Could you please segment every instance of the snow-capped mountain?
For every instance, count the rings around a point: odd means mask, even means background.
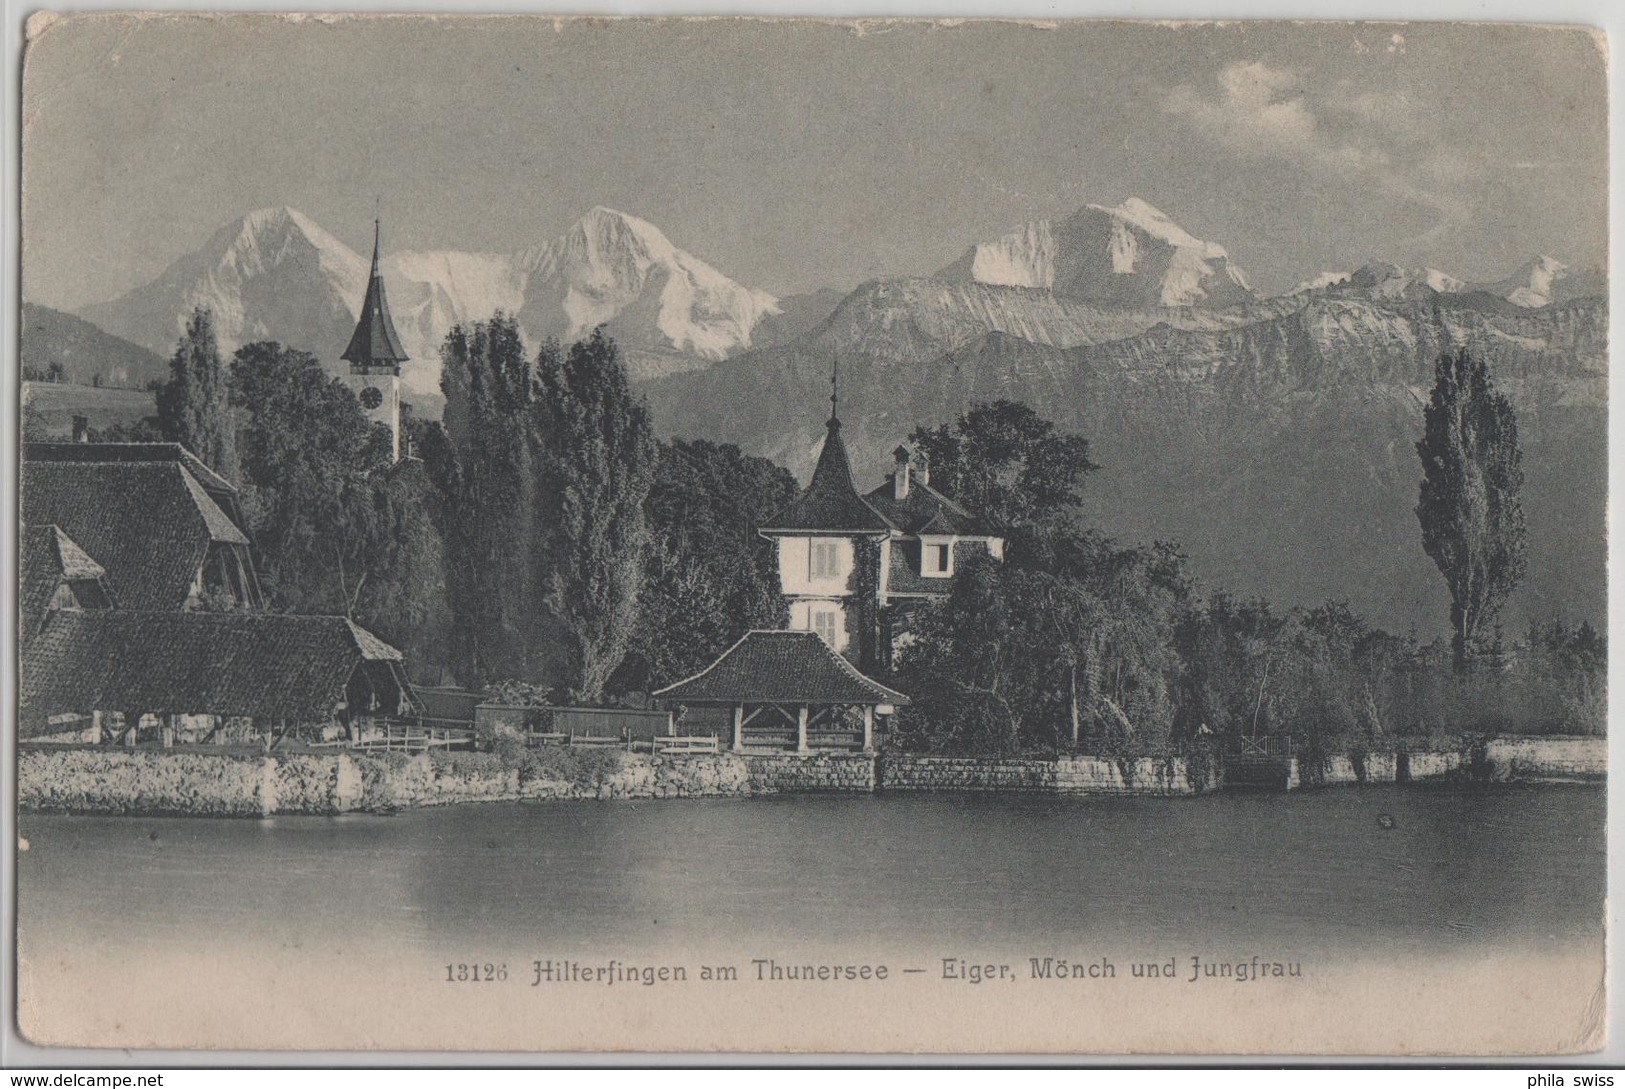
[[[1348,287],[1367,298],[1396,300],[1422,298],[1428,292],[1447,294],[1457,294],[1469,289],[1465,281],[1431,267],[1408,268],[1381,261],[1371,261],[1348,277]]]
[[[1425,300],[1438,295],[1489,295],[1524,309],[1535,309],[1581,297],[1606,296],[1606,275],[1597,270],[1574,271],[1553,256],[1541,255],[1528,261],[1503,280],[1474,284],[1431,267],[1409,268],[1382,261],[1371,261],[1355,272],[1324,272],[1295,286],[1286,296],[1310,293],[1325,293],[1342,297],[1352,296],[1372,300]]]
[[[1353,274],[1346,271],[1325,271],[1299,283],[1285,294],[1291,296],[1306,293],[1321,291],[1349,280]]]
[[[568,343],[603,323],[626,352],[633,369],[664,373],[706,365],[750,346],[752,331],[780,308],[774,296],[738,284],[702,260],[678,248],[654,224],[601,206],[590,211],[559,238],[509,254],[454,251],[388,251],[380,264],[399,333],[412,360],[404,369],[408,388],[421,394],[439,389],[438,345],[454,323],[486,319],[499,309],[516,316],[532,344],[551,336]],[[221,345],[228,350],[257,339],[272,339],[310,351],[334,367],[359,313],[369,261],[304,215],[286,207],[252,212],[218,231],[203,248],[176,261],[158,279],[110,302],[87,307],[82,314],[97,325],[164,355],[169,355],[191,309],[204,305],[214,313]]]
[[[353,329],[368,273],[368,261],[302,214],[286,207],[253,211],[217,231],[202,248],[175,261],[155,280],[115,300],[83,308],[81,315],[104,329],[168,358],[193,308],[206,306],[214,315],[218,336],[227,350],[261,339],[274,339],[336,359]]]
[[[1606,276],[1598,270],[1575,270],[1550,255],[1540,255],[1531,259],[1509,276],[1493,283],[1474,285],[1474,289],[1488,292],[1521,307],[1538,308],[1580,297],[1606,295]]]
[[[1048,289],[1059,295],[1108,306],[1143,308],[1234,304],[1255,297],[1245,274],[1232,264],[1224,247],[1195,238],[1161,211],[1141,199],[1132,198],[1113,208],[1090,204],[1061,221],[1035,220],[996,240],[973,245],[961,259],[938,273],[937,278],[960,282]]]

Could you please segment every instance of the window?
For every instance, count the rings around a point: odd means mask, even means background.
[[[922,547],[922,574],[930,576],[946,576],[951,573],[952,547],[951,543],[924,543]]]
[[[811,577],[815,579],[836,578],[839,574],[839,556],[838,543],[834,541],[815,541],[811,545]]]
[[[837,610],[826,608],[812,609],[812,618],[813,630],[832,648],[838,648],[839,614]]]

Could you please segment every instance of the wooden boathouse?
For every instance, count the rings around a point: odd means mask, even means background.
[[[909,702],[908,697],[865,676],[814,631],[750,631],[705,670],[651,694],[665,707],[725,708],[731,730],[731,749],[736,752],[876,751],[876,719]]]

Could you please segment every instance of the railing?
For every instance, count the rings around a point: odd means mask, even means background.
[[[1275,759],[1289,759],[1292,754],[1292,738],[1288,735],[1263,735],[1251,738],[1236,734],[1231,743],[1231,753],[1236,756]]]
[[[475,731],[471,728],[428,726],[414,720],[384,719],[382,732],[375,730],[355,740],[343,740],[331,743],[336,746],[364,752],[382,751],[423,752],[433,749],[473,748],[475,744]]]
[[[669,755],[717,753],[721,750],[718,735],[686,735],[654,738],[651,742],[651,752],[655,755]]]

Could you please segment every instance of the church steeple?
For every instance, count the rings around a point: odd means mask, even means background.
[[[348,346],[340,358],[352,363],[352,373],[399,373],[399,365],[410,359],[402,348],[391,318],[380,270],[380,250],[381,230],[380,221],[375,218],[375,239],[369,279],[358,322]]]
[[[345,383],[351,388],[368,420],[390,428],[393,460],[399,461],[401,438],[401,364],[409,360],[392,323],[380,269],[381,229],[379,219],[375,218],[375,238],[368,284],[356,328],[341,358],[351,363]]]

